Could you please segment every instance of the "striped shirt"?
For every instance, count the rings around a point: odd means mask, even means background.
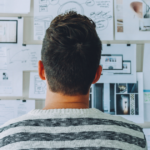
[[[96,109],[52,109],[50,110],[34,110],[23,116],[16,119],[11,120],[0,127],[0,150],[146,150],[146,141],[141,127],[119,116],[113,116],[105,114],[100,111]]]

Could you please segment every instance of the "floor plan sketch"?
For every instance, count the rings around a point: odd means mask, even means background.
[[[69,12],[70,11],[75,11],[80,14],[85,15],[90,18],[96,23],[96,27],[98,35],[99,35],[101,40],[113,40],[113,4],[112,0],[38,0],[40,1],[34,0],[34,40],[43,40],[45,33],[46,30],[49,26],[51,22],[57,15]]]
[[[41,79],[38,74],[37,72],[30,72],[30,79],[29,94],[29,98],[46,99],[44,98],[46,98],[46,94],[47,88],[46,82],[45,80],[41,80]]]
[[[38,66],[38,61],[40,60],[41,54],[40,55],[41,49],[41,45],[28,45],[26,46],[18,46],[12,47],[7,49],[7,65],[9,70],[22,70],[20,71],[27,70],[37,70]]]

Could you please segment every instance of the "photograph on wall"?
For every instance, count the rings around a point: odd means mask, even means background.
[[[115,0],[115,32],[116,40],[150,40],[150,4],[150,0]]]
[[[144,121],[143,108],[144,107],[143,102],[143,74],[141,73],[137,73],[137,82],[135,83],[96,83],[94,89],[94,107],[105,113],[113,115],[120,115],[126,118],[127,119],[132,120],[132,119],[136,122],[142,122]]]
[[[18,21],[16,20],[0,20],[0,43],[17,43],[17,39],[18,25]]]
[[[128,46],[125,44],[112,44],[109,46],[103,44],[103,48],[101,57],[100,64],[102,67],[103,68],[101,77],[98,83],[118,83],[116,82],[123,83],[136,83],[136,45],[134,44],[130,44],[132,45]]]

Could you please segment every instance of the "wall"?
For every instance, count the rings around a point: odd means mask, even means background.
[[[33,38],[33,26],[34,8],[34,2],[35,1],[31,0],[31,11],[30,13],[25,15],[19,14],[0,14],[0,17],[16,17],[20,16],[24,17],[24,31],[23,40],[23,44],[31,45],[38,44],[42,44],[42,41],[34,41]],[[103,41],[103,44],[137,44],[137,63],[136,68],[137,66],[137,72],[142,72],[143,70],[143,57],[144,47],[144,43],[150,43],[150,41],[119,41],[114,40],[112,41]],[[29,88],[29,82],[30,72],[24,71],[23,74],[23,97],[20,97],[20,99],[30,99],[28,98]],[[44,100],[39,99],[38,101],[36,98],[36,109],[40,109],[44,107]],[[14,98],[6,97],[1,97],[1,99],[18,99],[18,97],[12,97]],[[146,123],[141,126],[145,127],[150,127],[150,123]],[[114,29],[115,31],[115,26]]]

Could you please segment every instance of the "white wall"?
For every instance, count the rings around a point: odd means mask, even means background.
[[[42,44],[42,41],[34,41],[33,38],[33,5],[33,0],[31,0],[31,11],[30,13],[26,15],[16,14],[0,14],[0,17],[16,17],[20,16],[24,17],[24,31],[23,40],[23,44],[31,45],[38,44]],[[103,44],[133,44],[137,44],[137,72],[142,72],[143,70],[143,57],[144,47],[144,43],[150,43],[150,41],[118,41],[115,40],[111,41],[103,41]],[[29,78],[30,72],[25,71],[24,73],[23,71],[23,97],[20,97],[20,99],[29,99],[28,97],[29,89]],[[36,109],[40,109],[44,107],[44,100],[36,100]],[[0,99],[19,99],[18,97],[1,97]],[[150,127],[150,123],[148,124],[143,124],[142,126],[146,127]],[[115,31],[115,26],[114,29]]]

